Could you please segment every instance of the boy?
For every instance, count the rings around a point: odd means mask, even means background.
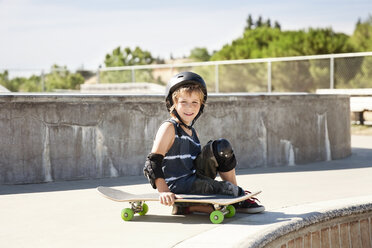
[[[165,205],[173,206],[172,214],[186,214],[192,212],[204,212],[209,213],[213,211],[212,205],[194,205],[190,206],[173,204],[177,194],[220,194],[238,196],[246,194],[237,184],[235,172],[236,160],[231,145],[227,140],[223,139],[208,142],[208,144],[201,149],[201,147],[198,135],[192,126],[202,113],[207,99],[207,89],[204,80],[197,74],[190,72],[183,72],[174,76],[168,83],[166,93],[166,106],[172,118],[162,123],[156,135],[151,152],[148,156],[145,164],[144,173],[153,187],[158,189],[160,202]],[[257,204],[254,200],[250,199],[239,203],[235,205],[238,211],[250,213],[256,213],[264,211],[264,207]],[[214,180],[218,172],[223,181]]]

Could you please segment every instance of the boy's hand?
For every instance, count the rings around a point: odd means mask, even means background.
[[[159,195],[159,200],[161,204],[168,206],[172,206],[174,204],[175,200],[175,194],[171,192],[160,192]]]

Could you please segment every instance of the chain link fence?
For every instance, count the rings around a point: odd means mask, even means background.
[[[306,56],[274,58],[220,61],[214,61],[193,63],[148,65],[100,68],[96,70],[76,71],[84,77],[85,83],[125,83],[141,82],[165,85],[174,74],[183,71],[192,71],[199,74],[205,79],[209,92],[223,93],[234,92],[302,92],[315,93],[317,89],[366,88],[372,88],[372,52]],[[53,72],[61,74],[66,73],[65,69],[59,68],[48,71],[39,69],[26,70],[16,69],[0,70],[0,85],[5,80],[14,79],[8,90],[15,91],[12,87],[27,80],[22,86],[21,91],[38,92],[48,91],[51,81],[56,79],[52,77]]]
[[[365,52],[363,53],[356,53],[292,57],[242,60],[218,61],[194,63],[138,66],[114,67],[99,69],[99,83],[108,83],[145,82],[165,85],[172,76],[177,73],[183,71],[192,71],[201,75],[207,83],[209,92],[302,92],[315,93],[317,89],[328,88],[372,88],[372,52]]]
[[[56,68],[52,68],[48,70],[40,69],[0,69],[0,83],[3,87],[0,92],[5,92],[4,87],[8,90],[12,92],[69,92],[74,91],[78,92],[79,84],[86,82],[97,74],[97,70],[84,70],[80,69],[73,73],[64,67],[58,67]]]

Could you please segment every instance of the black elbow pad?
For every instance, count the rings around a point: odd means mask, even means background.
[[[148,180],[154,189],[156,189],[155,180],[155,179],[160,178],[164,178],[164,174],[162,168],[162,164],[164,157],[164,156],[160,154],[150,153],[147,157],[143,171],[145,176]]]

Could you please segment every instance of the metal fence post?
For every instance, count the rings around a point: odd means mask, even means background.
[[[45,77],[44,70],[42,70],[41,73],[41,80],[42,88],[42,92],[45,92]]]
[[[170,78],[173,77],[173,64],[171,64],[170,67]]]
[[[330,89],[334,89],[334,57],[331,57],[330,60]]]
[[[100,81],[100,72],[101,66],[99,66],[97,70],[96,76],[97,78],[97,82],[99,85]]]
[[[268,79],[267,80],[267,89],[268,93],[271,93],[272,89],[271,74],[271,61],[268,61],[268,63],[267,68],[268,66],[267,75]]]
[[[215,92],[218,93],[219,93],[219,69],[218,64],[215,64]]]
[[[135,70],[133,66],[132,68],[132,82],[136,82],[135,75]]]

